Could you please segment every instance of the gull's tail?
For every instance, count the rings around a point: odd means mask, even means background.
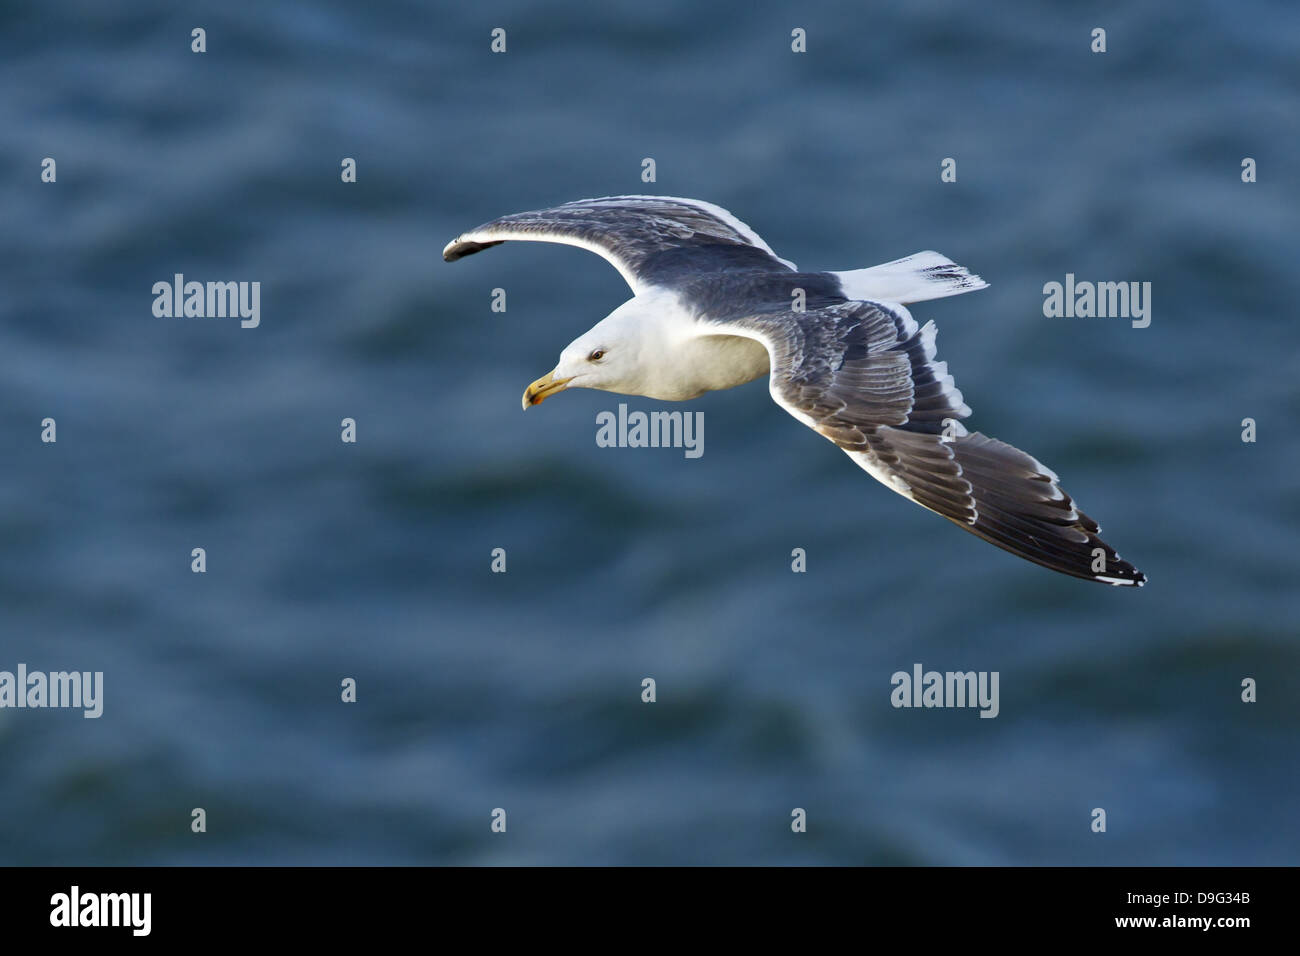
[[[986,288],[988,283],[935,251],[923,251],[895,261],[863,269],[830,273],[838,278],[846,298],[869,301],[895,302],[905,304],[941,298]]]

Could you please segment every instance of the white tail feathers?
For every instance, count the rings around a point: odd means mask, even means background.
[[[907,304],[951,296],[986,288],[988,283],[935,251],[923,251],[901,259],[864,269],[832,273],[839,279],[845,296],[857,300],[897,302]]]

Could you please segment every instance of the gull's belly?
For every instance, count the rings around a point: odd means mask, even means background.
[[[707,391],[728,389],[768,374],[770,365],[768,352],[764,346],[754,340],[740,336],[715,335],[691,338],[675,348],[670,373],[654,384],[654,393],[647,393],[649,397],[665,400],[683,400],[697,397]]]

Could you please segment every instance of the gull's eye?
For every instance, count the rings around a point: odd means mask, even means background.
[[[588,360],[593,362],[598,361],[604,356],[606,350],[600,349],[594,349],[588,357]]]

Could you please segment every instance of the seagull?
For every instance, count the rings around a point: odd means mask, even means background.
[[[447,263],[514,239],[580,246],[608,260],[630,286],[634,296],[564,348],[554,369],[528,386],[522,397],[525,410],[568,388],[582,387],[669,401],[687,400],[769,375],[769,392],[779,407],[841,448],[854,462],[888,488],[1010,553],[1067,576],[1119,586],[1143,586],[1146,576],[1098,537],[1100,529],[1059,486],[1057,475],[1028,453],[963,426],[971,412],[944,361],[936,361],[936,328],[930,320],[920,327],[906,306],[986,288],[985,281],[933,250],[872,267],[844,272],[804,272],[775,253],[753,230],[720,206],[689,198],[631,195],[581,200],[492,220],[455,238],[442,252]]]

